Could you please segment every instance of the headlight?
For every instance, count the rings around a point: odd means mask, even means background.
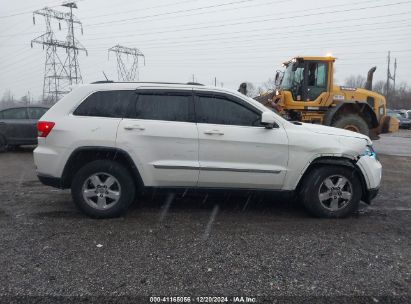
[[[368,156],[374,158],[378,160],[377,154],[376,153],[371,145],[368,146],[367,145],[363,154],[364,156]]]

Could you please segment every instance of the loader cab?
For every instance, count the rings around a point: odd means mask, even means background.
[[[296,58],[284,64],[286,68],[285,69],[284,74],[279,84],[280,91],[287,91],[291,93],[292,101],[296,105],[307,106],[310,104],[317,105],[327,101],[330,89],[332,86],[332,63],[335,58],[321,57],[312,57],[308,58]]]

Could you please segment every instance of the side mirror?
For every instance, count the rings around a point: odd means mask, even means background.
[[[274,118],[274,114],[272,112],[268,111],[264,111],[261,116],[261,124],[265,126],[265,128],[271,129],[277,126]]]

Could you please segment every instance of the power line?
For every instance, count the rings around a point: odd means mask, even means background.
[[[286,17],[280,17],[270,18],[259,20],[254,20],[242,22],[227,23],[223,24],[203,26],[197,27],[186,28],[161,31],[146,32],[135,35],[126,34],[124,35],[109,36],[87,39],[90,40],[98,40],[110,38],[115,38],[117,39],[123,37],[130,37],[144,36],[156,34],[169,33],[181,32],[202,29],[218,28],[222,27],[248,24],[259,23],[263,23],[269,21],[276,21],[289,19],[294,18],[298,18],[312,16],[316,16],[324,14],[334,14],[344,12],[356,11],[372,9],[379,8],[407,3],[411,3],[411,0],[406,1],[388,4],[380,5],[357,8],[329,11],[330,12],[320,12],[308,14],[297,15]]]
[[[261,48],[266,50],[270,47],[266,45],[259,47],[254,46],[248,46],[245,48],[231,43],[230,45],[223,44],[219,44],[215,45],[207,44],[207,49],[197,44],[192,46],[199,46],[196,48],[184,48],[183,53],[181,50],[181,46],[177,45],[173,50],[173,43],[170,43],[168,49],[167,47],[167,52],[174,53],[181,53],[186,55],[188,50],[191,52],[202,51],[208,54],[211,48],[215,47],[226,50],[231,49],[235,49],[237,54],[238,53],[244,50],[249,51],[254,51],[261,49]],[[322,40],[316,41],[310,39],[311,44],[304,43],[304,46],[310,45],[323,47],[328,44],[332,44],[333,48],[334,47],[342,44],[335,44],[333,39],[328,39],[323,43],[323,37],[315,37]],[[338,42],[349,39],[350,43],[352,44],[355,42],[361,43],[362,48],[364,43],[370,42],[370,41],[362,38],[358,41],[354,39],[353,35],[346,36],[342,35],[334,38]],[[288,40],[286,46],[275,47],[275,50],[280,50],[289,49],[294,41],[298,46],[301,45],[301,39],[297,39],[295,40]],[[401,37],[400,41],[405,41],[406,34],[403,33],[396,35],[389,33],[388,39],[392,38]],[[152,47],[148,46],[144,47],[148,50],[159,50],[164,51],[164,45],[157,45]],[[269,39],[265,39],[264,42],[270,41],[270,39],[275,41],[282,36],[273,36]],[[235,41],[238,43],[245,43],[252,42],[255,40],[249,39],[250,40]],[[370,40],[373,42],[377,42],[381,43],[382,36],[377,40]],[[345,31],[341,33],[355,32],[359,30],[354,30],[352,31]],[[406,25],[402,27],[410,28],[411,25]],[[353,45],[349,47],[357,47],[360,45]],[[342,43],[343,46],[347,45],[346,41],[345,43]],[[261,41],[261,39],[257,39],[257,41]],[[325,36],[325,33],[321,34]],[[385,44],[388,41],[384,41]],[[218,54],[221,54],[220,50]],[[96,48],[95,50],[100,50]]]
[[[149,10],[157,8],[162,8],[172,6],[174,6],[187,3],[192,3],[195,1],[200,1],[198,0],[187,0],[183,1],[175,2],[161,5],[151,6],[153,7],[140,8],[133,10],[127,10],[119,12],[116,12],[108,14],[97,15],[89,17],[87,18],[90,19],[99,18],[109,16],[117,15],[127,13],[138,12],[146,10]]]
[[[224,36],[228,34],[234,34],[243,33],[241,34],[249,33],[253,33],[257,30],[261,33],[261,28],[257,29],[253,29],[238,31],[233,31],[226,33],[212,33],[208,34],[206,33],[201,35],[201,37],[205,37],[210,36],[214,37],[217,36]],[[373,19],[377,19],[396,16],[407,15],[411,13],[411,11],[407,11],[399,13],[364,17],[360,19],[362,20]],[[304,26],[305,30],[303,31],[312,30],[306,27],[308,26],[317,25],[328,25],[329,23],[328,21],[326,22],[307,23],[301,24],[297,24],[287,25],[287,28],[292,28]],[[0,35],[0,37],[16,36],[29,34],[33,34],[31,31],[26,33],[18,33],[6,35]],[[198,34],[193,36],[191,35],[189,36],[182,36],[176,37],[176,39],[185,40],[185,42],[187,38],[194,38],[192,37],[198,38]],[[358,17],[354,18],[349,18],[344,20],[345,22],[350,21],[358,21]],[[158,38],[155,39],[145,40],[145,42],[158,41]],[[385,22],[379,21],[374,24],[380,24]],[[387,22],[389,23],[394,22],[398,22],[398,20]],[[279,32],[284,34],[284,31]],[[201,22],[196,24],[202,24]],[[348,25],[352,27],[352,24]],[[361,26],[364,24],[358,24]],[[201,41],[205,41],[203,38]],[[275,34],[274,32],[270,34]],[[162,42],[164,41],[162,38]],[[329,27],[326,28],[329,29]],[[298,31],[301,32],[301,30]],[[124,31],[121,32],[124,33]],[[227,38],[222,38],[225,39]]]
[[[212,36],[212,37],[221,36],[227,37],[226,34],[237,34],[254,33],[258,30],[261,33],[261,28],[253,29],[237,31],[232,31],[225,33],[208,33],[210,34],[205,33],[201,34],[201,38],[205,37]],[[319,25],[329,25],[329,21],[326,22],[307,23],[301,24],[297,24],[287,25],[287,28],[299,28],[304,26],[305,30],[313,30],[306,26]],[[378,19],[388,17],[398,16],[410,14],[410,11],[400,13],[381,15],[364,17],[360,20],[374,19]],[[179,36],[174,39],[184,40],[195,37],[198,38],[198,34],[194,35],[186,36]],[[358,21],[358,17],[345,19],[345,22],[350,21]],[[158,38],[153,38],[155,39],[144,40],[145,42],[158,41]],[[271,28],[265,28],[264,30],[271,30]],[[267,34],[271,34],[272,36],[273,32]],[[352,26],[350,24],[346,26]],[[283,31],[279,32],[283,34]],[[160,41],[164,41],[163,39]]]
[[[294,41],[296,40],[294,38],[322,35],[329,35],[342,34],[356,32],[373,31],[381,29],[382,30],[389,30],[404,27],[409,27],[410,24],[401,25],[396,25],[389,27],[375,27],[367,29],[361,28],[364,26],[370,26],[395,23],[400,22],[410,22],[410,18],[392,21],[367,23],[350,25],[350,27],[357,27],[353,30],[347,30],[347,26],[328,27],[327,30],[346,29],[343,31],[335,31],[317,32],[313,33],[313,29],[305,29],[297,32],[302,35],[294,35],[295,31],[289,31],[273,32],[253,35],[252,38],[240,40],[235,40],[244,38],[244,35],[234,36],[227,36],[219,38],[189,40],[178,42],[172,40],[162,40],[158,43],[151,44],[144,43],[146,48],[155,48],[170,45],[174,47],[179,46],[208,44],[206,45],[210,47],[210,42],[214,42],[219,43],[220,41],[239,42],[248,42],[261,41],[261,37],[265,39],[265,41],[274,40],[281,38],[288,38],[287,33],[293,33],[293,39],[287,39],[287,42]],[[301,34],[306,32],[310,34]],[[402,36],[406,36],[404,32]],[[178,40],[182,40],[179,37]]]
[[[213,59],[216,58],[216,54],[221,55],[229,55],[238,54],[254,56],[256,52],[263,50],[267,51],[267,46],[262,46],[260,47],[248,48],[228,47],[224,47],[224,49],[212,52],[210,50],[198,49],[195,51],[200,51],[204,50],[204,55],[211,55]],[[318,47],[322,47],[329,46],[319,42],[314,44],[304,44],[304,49],[301,49],[301,46],[297,45],[280,47],[273,48],[270,52],[271,54],[275,53],[284,52],[285,49],[289,55],[289,50],[294,47],[298,52],[293,54],[297,55],[306,53],[305,49],[310,48],[312,49],[316,48],[318,54]],[[360,45],[360,43],[365,43],[369,46],[377,44],[381,44],[381,39],[373,40],[366,40],[362,39],[360,40],[350,40],[350,44],[351,43],[356,45],[349,45],[348,47],[352,49],[360,47],[363,48],[363,45]],[[388,39],[383,42],[387,43],[396,42],[407,43],[411,42],[410,40],[405,40],[403,37],[398,39],[392,40]],[[168,49],[167,53],[175,55],[179,54],[185,57],[187,53],[187,50],[183,51],[177,50],[174,52]],[[336,43],[332,41],[327,41],[333,47],[344,46],[348,46],[346,42]],[[202,54],[196,52],[195,55],[198,60],[203,60]],[[345,40],[342,36],[340,40],[336,40],[338,41]],[[235,53],[234,53],[232,49],[235,49]],[[191,52],[194,50],[190,50]]]
[[[411,12],[403,12],[401,13],[384,15],[380,16],[375,16],[375,19],[376,18],[394,16],[398,15],[402,15],[410,13]],[[309,24],[307,25],[314,25],[319,24],[317,25],[323,24],[327,24],[330,22],[321,22],[319,23]],[[330,6],[322,7],[323,8],[327,8],[340,6],[342,5],[334,5]],[[354,18],[350,19],[345,19],[345,21],[356,20],[358,20],[358,18]],[[361,19],[369,19],[374,18],[374,17],[365,17]],[[244,32],[242,33],[256,31],[254,30],[249,30],[247,31],[241,31]],[[201,36],[208,36],[213,35],[214,37],[214,34],[205,34]],[[292,25],[287,27],[293,27],[300,26],[302,25],[297,25]],[[19,35],[19,34],[24,35],[27,33],[20,33],[18,34],[14,34],[13,36]],[[165,32],[174,32],[179,30],[177,29],[178,30],[168,31]],[[156,34],[161,33],[166,33],[164,32],[155,32]],[[96,38],[93,40],[98,40],[103,38]],[[375,2],[374,0],[372,1],[364,1],[367,2]],[[220,26],[224,26],[228,24],[224,24],[222,25],[217,25]],[[292,16],[290,17],[286,17],[289,18],[295,18]],[[307,24],[305,24],[304,25],[305,28]],[[188,30],[186,27],[184,30]],[[186,38],[187,36],[185,37],[180,37],[182,38]],[[394,5],[392,4],[386,4],[389,5]],[[196,23],[199,24],[203,24],[201,23]],[[236,33],[240,33],[238,32],[233,32]],[[120,36],[115,36],[118,37],[122,37]],[[313,10],[317,10],[319,9],[315,9]],[[264,20],[262,21],[266,21],[268,20]],[[343,5],[346,6],[346,4]],[[209,22],[205,23],[208,24],[208,23]],[[194,28],[197,29],[199,28]],[[147,33],[150,34],[152,33]],[[10,35],[5,35],[8,36]],[[92,40],[94,39],[89,39]]]
[[[272,56],[273,53],[277,53],[283,50],[285,48],[276,48],[276,50],[270,51],[270,55],[268,56]],[[254,52],[258,50],[254,47],[255,48],[249,48],[245,50],[249,52]],[[14,65],[18,62],[13,62],[8,65],[2,67],[2,71],[10,65]],[[344,40],[347,38],[344,36],[339,36],[337,41]],[[359,42],[365,43],[369,43],[370,41],[368,40],[361,39],[361,41]],[[308,45],[313,47],[318,45],[318,43]],[[351,39],[350,42],[355,43],[356,43],[356,41]],[[238,55],[244,54],[241,52],[237,52]],[[390,38],[394,38],[396,36],[391,35]],[[213,61],[215,60],[215,56],[213,54]],[[385,38],[380,36],[380,40]],[[404,42],[403,38],[399,41]],[[288,44],[287,49],[291,48]],[[21,53],[27,52],[23,50]],[[219,54],[223,54],[225,53],[219,52]],[[332,43],[332,40],[329,40],[330,43]],[[375,40],[372,40],[371,42],[375,42]],[[391,40],[385,40],[386,42]],[[181,54],[186,54],[186,52],[185,52]],[[26,58],[23,62],[27,60]],[[255,56],[252,58],[256,58]],[[200,49],[203,50],[204,48]],[[334,46],[336,46],[335,43]],[[263,48],[266,49],[266,47]],[[232,52],[229,53],[232,54]]]
[[[6,15],[1,15],[0,18],[1,19],[12,17],[23,15],[30,14],[33,12],[31,8],[30,10],[24,11],[13,13]],[[61,4],[57,4],[55,5],[51,5],[53,6],[47,5],[46,6],[46,7],[50,7],[50,8],[59,6]],[[53,4],[56,3],[54,0]]]
[[[255,7],[256,4],[238,7],[230,7],[223,9],[219,8],[218,10],[201,12],[197,12],[193,14],[187,14],[175,16],[165,17],[167,18],[161,18],[161,21],[168,19],[174,19],[178,18],[194,16],[208,14],[219,13],[227,11],[231,11],[241,9],[252,7]],[[317,11],[320,9],[330,8],[344,6],[353,5],[357,5],[371,2],[372,3],[379,2],[385,0],[368,0],[359,3],[359,1],[342,4],[323,6],[319,8],[306,9],[305,11],[313,11],[311,10]],[[132,23],[138,23],[145,20],[144,19],[152,18],[156,17],[153,15],[145,15],[147,16],[134,17],[135,21]],[[118,20],[114,20],[106,23],[118,23],[112,25],[120,25],[124,23],[130,24],[129,20],[123,19]],[[287,0],[283,0],[281,1],[273,1],[275,2],[270,1],[258,5],[279,4],[277,3],[287,2]],[[263,17],[272,16],[272,14],[263,14],[265,15],[260,15],[248,18],[248,19],[253,18],[259,18]],[[96,23],[92,24],[87,24],[87,26],[95,27],[103,23]],[[281,12],[281,16],[288,13],[294,13],[295,10],[291,11]],[[209,22],[201,23],[196,23],[197,25],[202,24],[208,24]],[[233,19],[236,20],[243,20],[244,18],[239,19]],[[170,15],[174,12],[169,12]],[[288,0],[293,1],[295,0]]]
[[[111,24],[121,22],[125,22],[138,19],[139,20],[148,19],[146,18],[160,17],[170,15],[187,12],[202,10],[213,8],[217,8],[227,6],[244,3],[256,1],[257,0],[240,0],[236,1],[232,1],[227,3],[223,3],[194,8],[188,9],[183,9],[170,12],[161,13],[144,16],[135,17],[131,18],[126,18],[118,20],[106,22],[100,22],[92,24],[88,24],[88,26],[93,26],[107,24]],[[278,0],[280,1],[275,1],[272,3],[282,2],[286,1],[284,0]]]

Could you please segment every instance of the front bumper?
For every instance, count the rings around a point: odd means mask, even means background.
[[[357,165],[360,169],[364,178],[365,185],[365,193],[363,193],[363,200],[369,204],[377,195],[380,187],[382,175],[382,166],[380,162],[374,157],[370,156],[361,156],[357,163]]]
[[[365,179],[367,188],[368,190],[372,189],[376,189],[380,187],[381,180],[382,176],[382,166],[380,162],[374,157],[370,156],[361,156],[357,163],[358,166],[361,170]]]

